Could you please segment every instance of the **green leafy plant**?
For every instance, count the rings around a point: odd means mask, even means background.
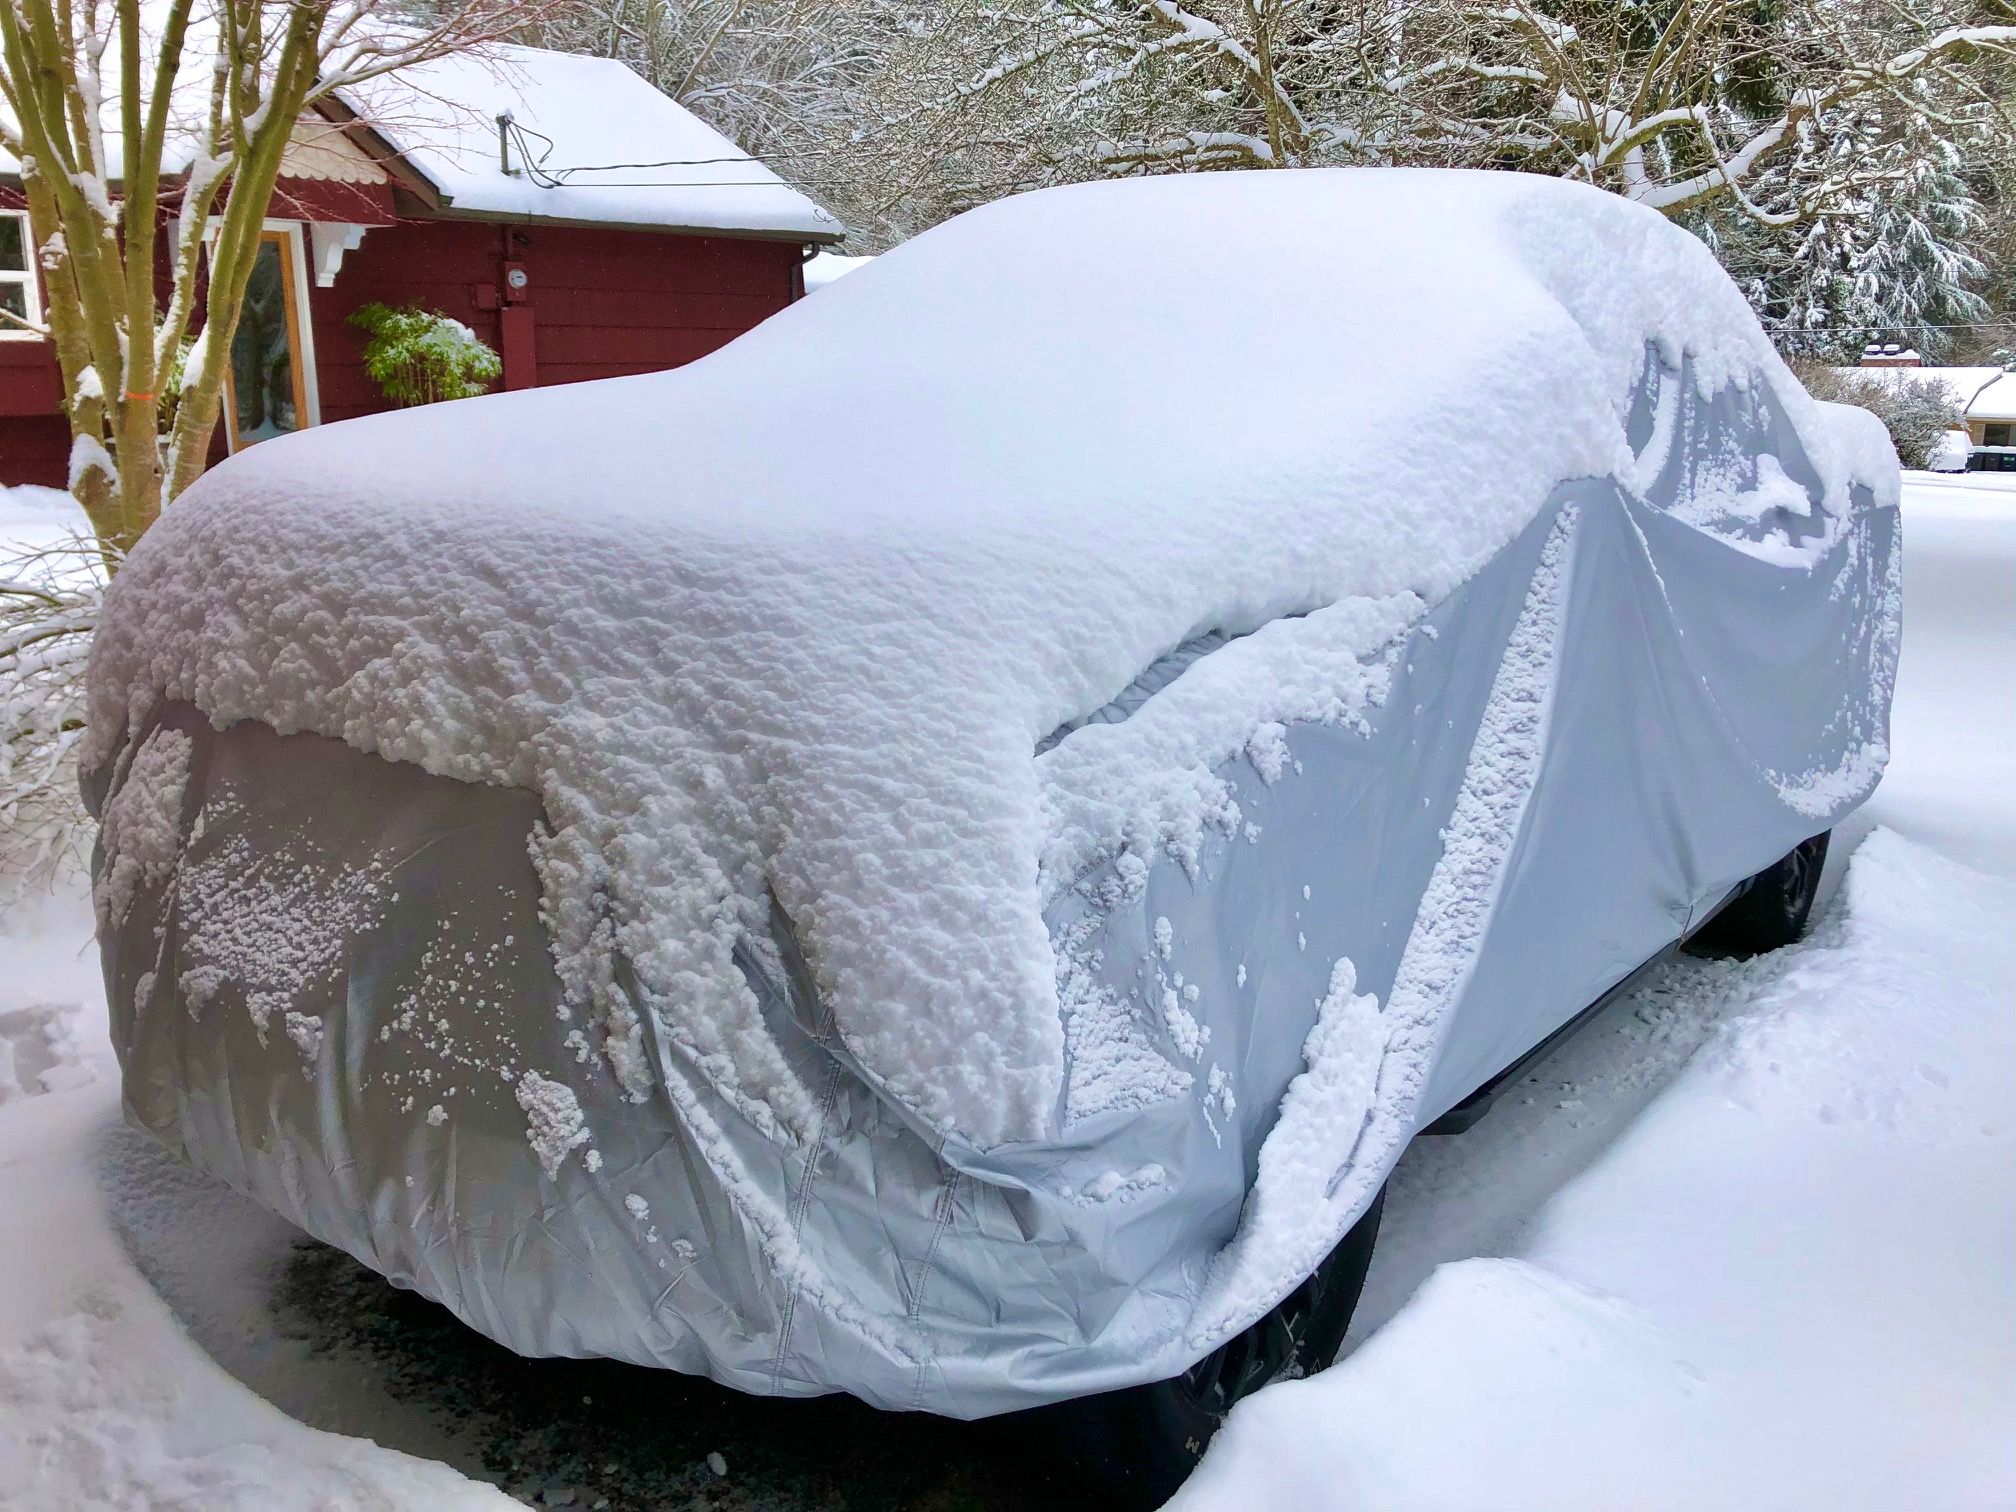
[[[356,310],[347,318],[370,335],[363,352],[366,371],[395,404],[405,407],[480,395],[502,373],[499,354],[459,320],[414,306],[395,309],[374,301]]]

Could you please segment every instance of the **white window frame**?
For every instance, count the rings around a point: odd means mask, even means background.
[[[297,431],[321,425],[310,293],[313,284],[309,276],[303,221],[269,218],[262,220],[261,232],[281,234],[294,286],[298,319],[296,358],[301,368],[302,417]],[[234,452],[240,449],[236,434],[235,404],[231,402],[227,380],[224,416],[229,451]],[[213,218],[206,227],[206,250],[214,256],[216,238],[221,230],[221,222]]]
[[[27,318],[38,326],[44,324],[45,320],[37,262],[37,249],[26,210],[0,209],[0,216],[20,221],[23,252],[27,267],[23,270],[0,270],[0,279],[10,283],[19,282],[25,291],[24,304]],[[9,320],[0,320],[0,339],[39,341],[48,339],[40,332],[25,329]]]

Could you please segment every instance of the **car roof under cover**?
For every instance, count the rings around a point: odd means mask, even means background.
[[[1895,489],[1882,432],[1814,405],[1789,376],[1737,292],[1699,241],[1654,213],[1593,189],[1514,174],[1329,169],[1137,180],[1046,191],[992,204],[924,234],[686,369],[375,416],[259,445],[210,473],[152,529],[112,587],[95,656],[88,765],[104,765],[162,698],[190,699],[211,718],[317,731],[445,775],[533,789],[551,821],[537,849],[556,958],[571,998],[602,1020],[610,1066],[641,1097],[649,1084],[634,1006],[609,991],[608,952],[619,948],[661,1023],[749,1118],[803,1130],[817,1104],[767,1032],[733,955],[781,903],[846,1043],[865,1070],[926,1125],[980,1148],[1054,1131],[1065,1055],[1045,905],[1102,856],[1183,854],[1229,817],[1209,773],[1275,723],[1348,717],[1368,683],[1349,674],[1510,542],[1563,479],[1632,475],[1626,409],[1650,342],[1704,386],[1771,384],[1818,469],[1822,506],[1845,517],[1851,482]],[[1169,649],[1209,630],[1239,637],[1239,655],[1191,717],[1090,726],[1036,757],[1045,734],[1106,702]]]

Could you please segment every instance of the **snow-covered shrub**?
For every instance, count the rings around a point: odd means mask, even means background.
[[[363,353],[366,371],[394,403],[405,407],[479,395],[501,374],[502,366],[498,353],[461,321],[414,306],[395,309],[374,301],[353,312],[348,320],[370,334]]]
[[[85,728],[84,674],[105,580],[103,546],[93,537],[80,534],[0,560],[0,898],[46,884],[67,866],[82,861],[92,832],[81,804],[75,750]]]
[[[1941,379],[1908,377],[1908,370],[1859,372],[1814,364],[1798,368],[1798,375],[1814,398],[1867,408],[1886,425],[1903,467],[1914,469],[1928,468],[1948,431],[1964,427],[1963,398]]]
[[[1929,467],[1934,451],[1939,448],[1948,432],[1964,423],[1963,401],[1948,384],[1936,379],[1904,380],[1888,390],[1889,409],[1877,411],[1891,434],[1904,465],[1916,468]]]

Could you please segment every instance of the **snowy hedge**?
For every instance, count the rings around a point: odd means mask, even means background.
[[[1902,466],[1916,470],[1930,467],[1949,430],[1965,429],[1963,398],[1941,379],[1902,377],[1897,369],[1879,375],[1816,365],[1800,368],[1797,374],[1814,398],[1869,409],[1886,425]]]

